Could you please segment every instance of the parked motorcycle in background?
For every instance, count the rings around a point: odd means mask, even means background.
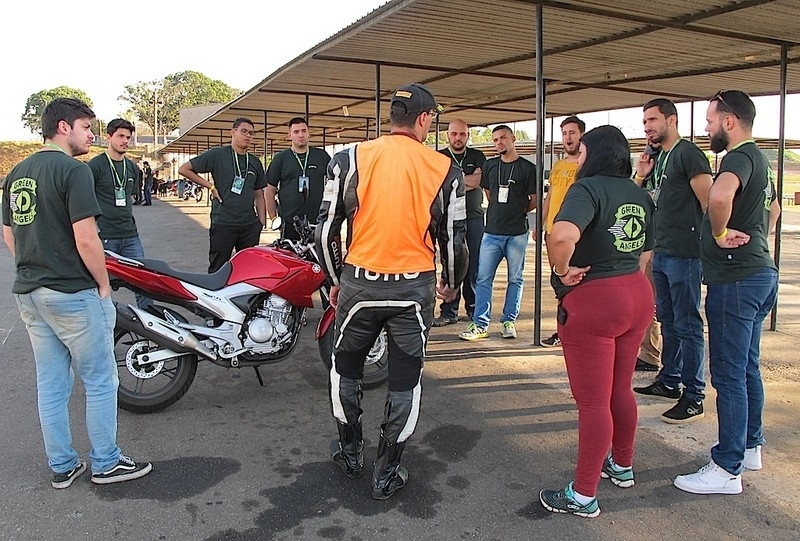
[[[189,198],[194,198],[197,203],[203,200],[204,194],[204,188],[201,186],[192,182],[187,182],[186,186],[183,193],[183,198],[185,201],[191,199]]]
[[[171,306],[155,305],[147,311],[130,304],[116,303],[115,354],[120,379],[118,403],[122,409],[138,413],[149,413],[162,410],[181,398],[193,382],[199,361],[206,360],[226,368],[254,367],[260,385],[265,385],[257,367],[285,360],[296,347],[305,319],[306,310],[313,307],[313,295],[317,291],[324,311],[316,331],[323,364],[330,370],[334,336],[334,309],[329,302],[330,283],[319,264],[313,242],[313,231],[306,223],[295,224],[302,237],[299,241],[280,239],[269,246],[257,246],[239,251],[215,274],[194,274],[177,271],[162,261],[149,259],[133,260],[106,250],[106,264],[114,290],[123,287]],[[387,338],[385,330],[377,339],[365,362],[363,386],[369,388],[380,386],[388,379],[388,357]],[[200,321],[190,322],[186,316],[192,314]]]

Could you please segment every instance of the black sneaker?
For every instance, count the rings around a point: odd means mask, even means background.
[[[443,315],[434,320],[432,324],[433,327],[442,327],[447,326],[458,323],[458,317],[451,318]]]
[[[671,401],[678,400],[681,398],[681,391],[676,388],[670,388],[658,380],[653,383],[644,387],[633,387],[633,391],[639,394],[648,396],[648,397]]]
[[[635,371],[658,371],[659,367],[657,365],[651,364],[637,357],[637,361],[635,367]]]
[[[72,484],[75,479],[85,472],[86,468],[86,462],[78,458],[78,464],[75,468],[63,473],[54,473],[51,483],[52,487],[56,489],[66,489]]]
[[[546,347],[558,347],[562,345],[558,333],[553,333],[550,337],[541,340],[541,344]]]
[[[104,472],[97,474],[92,474],[91,482],[95,484],[111,484],[140,478],[151,472],[153,468],[150,462],[137,463],[130,458],[121,454],[118,463],[110,469]]]
[[[680,399],[677,404],[663,414],[661,418],[664,422],[672,424],[683,424],[695,421],[704,417],[703,401],[696,401],[683,395]]]

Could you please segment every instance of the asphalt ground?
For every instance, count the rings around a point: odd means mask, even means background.
[[[3,412],[0,422],[0,540],[216,540],[329,539],[340,540],[501,540],[546,539],[632,540],[659,538],[793,540],[800,538],[800,472],[796,463],[800,417],[797,403],[800,389],[800,211],[785,211],[778,331],[763,333],[763,362],[767,393],[764,471],[744,473],[744,492],[737,496],[697,496],[673,488],[674,475],[691,472],[706,463],[717,432],[713,390],[709,385],[705,418],[687,426],[666,425],[658,418],[670,404],[640,398],[635,487],[623,490],[604,480],[597,491],[602,513],[596,520],[548,513],[536,496],[541,488],[561,488],[571,479],[577,452],[577,411],[569,391],[561,350],[532,346],[533,242],[529,246],[523,307],[517,340],[501,340],[495,324],[490,340],[470,344],[455,338],[467,323],[432,330],[423,382],[422,407],[418,426],[402,458],[411,475],[408,485],[387,502],[370,499],[370,477],[348,480],[329,459],[328,443],[337,434],[327,401],[327,380],[312,333],[322,311],[312,309],[296,352],[284,362],[260,368],[265,385],[260,387],[252,369],[227,369],[201,362],[193,385],[182,399],[163,412],[143,416],[119,411],[119,443],[125,453],[154,463],[154,473],[133,482],[98,487],[84,474],[68,490],[52,490],[37,417],[34,365],[28,338],[11,295],[14,262],[6,250],[1,250],[0,323],[0,406]],[[170,197],[134,210],[147,257],[162,259],[183,272],[204,272],[207,266],[208,210],[204,203],[184,202]],[[374,459],[385,394],[383,388],[364,392],[366,464]],[[82,387],[77,383],[71,404],[72,428],[76,447],[85,458],[90,448],[85,432]],[[555,303],[545,285],[542,324],[544,337],[555,329]],[[495,306],[501,306],[506,281],[502,267],[495,285]],[[646,383],[653,374],[637,373],[635,383]],[[265,231],[261,241],[268,243],[276,234]],[[117,300],[133,299],[120,291]]]

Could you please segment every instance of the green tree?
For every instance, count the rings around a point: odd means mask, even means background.
[[[118,98],[131,104],[128,112],[133,114],[155,131],[156,110],[158,135],[170,133],[179,127],[179,111],[183,108],[214,103],[227,103],[242,93],[219,80],[213,80],[201,73],[193,71],[185,71],[166,76],[162,79],[125,86],[125,92]]]
[[[21,119],[26,127],[33,133],[37,133],[41,135],[41,117],[45,107],[49,102],[56,98],[66,97],[79,99],[91,107],[92,103],[84,91],[65,86],[60,86],[55,88],[40,91],[30,95],[26,103],[24,112]]]

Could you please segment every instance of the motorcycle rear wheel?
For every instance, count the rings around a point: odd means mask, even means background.
[[[364,367],[362,385],[363,389],[372,389],[382,386],[388,379],[388,342],[386,331],[382,330],[368,354]],[[324,335],[320,337],[318,344],[321,360],[329,372],[331,368],[331,359],[333,351],[335,333],[333,323],[328,328]]]
[[[156,350],[158,346],[133,332],[116,328],[114,337],[115,355],[119,377],[118,406],[122,409],[136,413],[152,413],[163,410],[177,401],[186,393],[194,379],[197,369],[197,359],[195,355],[187,354],[161,362],[145,365],[140,364],[131,358],[134,354]]]

